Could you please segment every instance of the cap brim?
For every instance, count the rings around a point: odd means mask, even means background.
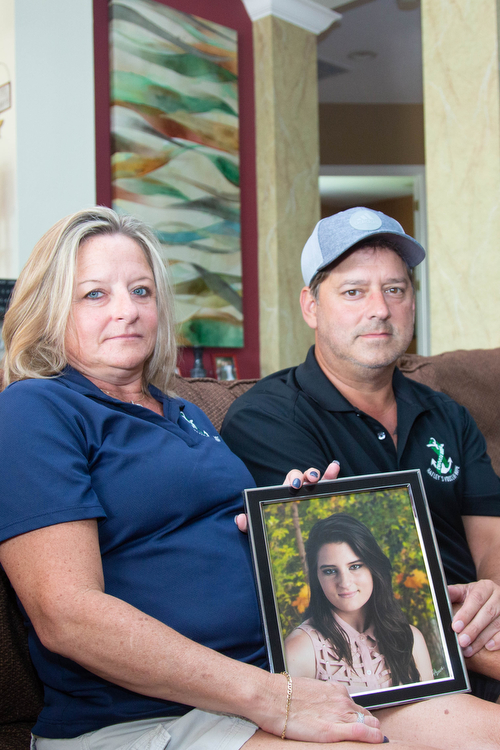
[[[321,266],[317,268],[315,275],[329,265],[340,258],[354,247],[364,241],[368,245],[370,240],[384,239],[394,244],[398,249],[405,262],[412,268],[421,263],[425,258],[426,254],[424,248],[415,240],[409,236],[387,230],[381,232],[368,232],[363,236],[358,237],[353,243],[339,253],[333,258],[326,260]]]

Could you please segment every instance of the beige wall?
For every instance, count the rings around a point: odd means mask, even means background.
[[[319,106],[320,130],[320,164],[343,165],[424,164],[424,150],[423,106],[419,104],[344,104],[324,103]]]
[[[488,348],[500,345],[500,122],[497,0],[422,0],[425,131],[431,329],[432,353],[459,348]]]

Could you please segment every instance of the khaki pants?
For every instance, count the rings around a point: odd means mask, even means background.
[[[167,750],[233,750],[239,750],[253,735],[257,729],[256,725],[242,718],[206,712],[195,709],[180,718],[154,719],[117,724],[69,739],[54,739],[32,736],[31,750]]]

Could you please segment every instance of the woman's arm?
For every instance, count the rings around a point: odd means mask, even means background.
[[[0,560],[20,598],[42,643],[50,650],[73,660],[101,677],[138,693],[162,699],[172,700],[205,709],[245,716],[266,731],[279,736],[283,728],[286,699],[286,678],[228,658],[188,639],[128,604],[105,593],[96,520],[84,520],[48,526],[13,538],[0,545]],[[382,736],[376,719],[354,704],[345,691],[337,686],[313,680],[295,680],[287,736],[294,739],[332,742],[349,739],[370,742],[382,742]],[[366,714],[366,724],[356,723],[356,710]]]
[[[425,640],[420,630],[410,624],[410,626],[414,637],[413,654],[416,666],[419,672],[421,681],[433,680],[434,677],[431,660]]]
[[[285,640],[285,653],[288,672],[294,677],[306,677],[316,679],[316,661],[314,649],[311,639],[305,631],[296,628]]]

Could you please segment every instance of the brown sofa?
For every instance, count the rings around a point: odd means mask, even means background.
[[[468,407],[486,438],[495,471],[500,474],[500,348],[491,350],[459,351],[428,357],[407,354],[400,362],[401,370],[409,377],[446,393]],[[0,568],[0,750],[25,750],[29,749],[30,731],[42,706],[42,691],[29,658],[25,629],[11,587]],[[194,402],[204,410],[219,430],[230,403],[256,382],[252,380],[221,383],[209,378],[192,380],[177,378],[174,387],[178,395]]]

